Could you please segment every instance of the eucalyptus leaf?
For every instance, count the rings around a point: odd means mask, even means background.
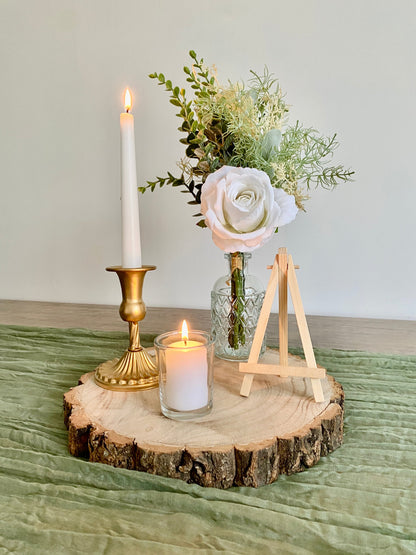
[[[270,129],[264,136],[261,143],[261,154],[264,159],[268,161],[276,156],[277,152],[278,152],[282,137],[282,132],[278,129]]]
[[[251,88],[248,92],[249,95],[252,99],[254,103],[256,103],[258,99],[258,92],[256,90],[252,89]]]

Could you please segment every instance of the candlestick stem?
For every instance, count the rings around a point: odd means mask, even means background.
[[[130,341],[129,348],[130,351],[136,351],[141,349],[140,341],[139,328],[138,322],[129,322],[129,337]]]
[[[95,380],[98,385],[107,389],[119,391],[133,391],[153,388],[158,386],[158,370],[150,355],[140,344],[139,323],[145,316],[146,310],[142,297],[142,290],[144,278],[147,271],[154,270],[156,266],[146,266],[139,268],[110,267],[106,270],[116,272],[120,281],[123,299],[119,310],[121,318],[129,323],[129,349],[119,358],[102,363],[95,371]]]

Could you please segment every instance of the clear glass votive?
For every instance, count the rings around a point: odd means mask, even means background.
[[[159,370],[159,386],[161,410],[163,415],[169,418],[177,420],[186,420],[204,416],[211,412],[213,401],[213,374],[214,340],[208,333],[201,331],[190,331],[187,339],[183,340],[180,332],[169,332],[158,336],[155,340],[156,359]]]

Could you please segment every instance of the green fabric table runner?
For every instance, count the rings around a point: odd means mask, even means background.
[[[173,554],[223,552],[230,553],[326,554],[337,553],[416,553],[416,357],[316,349],[316,360],[345,387],[345,444],[308,471],[288,477],[283,475],[274,484],[260,488],[207,489],[174,480],[89,462],[70,456],[67,449],[67,431],[63,423],[62,397],[64,392],[76,384],[80,375],[93,370],[100,363],[121,354],[127,343],[127,334],[86,330],[0,326],[0,553]]]

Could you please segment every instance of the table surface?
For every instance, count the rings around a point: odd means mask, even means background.
[[[351,350],[360,350],[379,353],[404,354],[416,354],[416,321],[335,317],[308,315],[307,319],[314,347]],[[8,300],[0,300],[0,324],[70,328],[77,327],[107,331],[127,331],[127,324],[120,319],[117,306]],[[210,324],[210,314],[208,310],[176,308],[148,307],[146,317],[140,324],[141,331],[145,333],[158,333],[179,328],[182,320],[187,319],[193,329],[209,330]],[[278,344],[278,326],[276,314],[271,314],[267,331],[268,344],[273,345]],[[289,346],[298,347],[301,343],[294,315],[289,315]]]
[[[68,434],[62,419],[62,394],[100,363],[122,352],[126,341],[126,324],[119,319],[117,307],[9,301],[0,303],[0,323],[12,325],[0,326],[0,550],[34,555],[47,553],[146,554],[179,554],[223,551],[231,554],[280,553],[299,555],[329,553],[398,553],[412,555],[416,552],[416,472],[414,460],[416,437],[414,400],[416,395],[416,356],[377,354],[373,351],[415,353],[415,323],[379,320],[308,317],[318,363],[325,367],[345,389],[344,444],[307,471],[279,478],[275,483],[256,489],[243,487],[220,490],[153,475],[89,462],[68,454]],[[158,332],[175,328],[183,317],[188,318],[192,327],[209,328],[209,311],[150,308],[141,331]],[[269,343],[277,340],[277,318],[273,315]],[[291,319],[290,345],[299,342]],[[353,350],[329,350],[324,347]]]
[[[164,555],[225,552],[231,554],[283,553],[297,555],[348,553],[381,553],[414,555],[416,551],[416,470],[414,458],[416,441],[415,413],[416,381],[416,356],[372,354],[358,351],[316,349],[316,359],[345,389],[344,444],[304,472],[281,477],[272,484],[258,488],[235,487],[226,490],[207,488],[177,480],[91,462],[68,453],[68,433],[63,423],[62,394],[77,383],[80,376],[91,371],[103,361],[119,355],[125,347],[126,331],[117,332],[1,325],[0,333],[0,551],[36,555],[45,553],[127,555],[160,553]],[[310,459],[301,457],[299,463],[310,466]],[[102,449],[111,447],[103,436]],[[188,461],[184,458],[177,461],[181,468]]]

